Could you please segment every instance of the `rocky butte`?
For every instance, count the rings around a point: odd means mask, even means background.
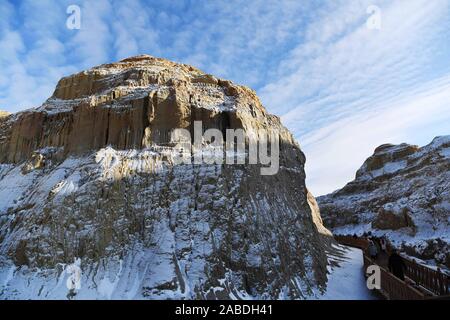
[[[248,298],[301,299],[321,291],[326,285],[327,253],[330,248],[330,233],[323,227],[316,202],[305,186],[304,155],[288,130],[282,126],[278,117],[268,114],[252,90],[204,73],[194,67],[144,55],[101,66],[61,79],[52,96],[38,108],[0,117],[0,280],[0,298],[66,298],[67,264],[80,260],[82,270],[80,298],[153,299],[233,299]],[[280,169],[276,175],[261,176],[257,165],[174,164],[171,132],[176,128],[192,130],[194,121],[202,121],[204,128],[239,128],[249,133],[262,129],[278,134],[280,143]]]
[[[372,156],[368,158],[357,172],[355,180],[348,183],[345,187],[330,194],[318,198],[325,225],[331,228],[336,234],[361,234],[369,231],[378,236],[386,236],[395,246],[408,254],[422,259],[432,264],[442,264],[450,268],[450,136],[436,137],[428,146],[420,147],[403,143],[399,145],[386,144],[378,147]]]

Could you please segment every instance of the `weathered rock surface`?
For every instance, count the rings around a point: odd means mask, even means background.
[[[0,258],[0,298],[64,298],[66,293],[64,265],[80,257],[83,274],[80,298],[243,298],[248,297],[289,299],[307,297],[325,286],[329,232],[322,226],[317,206],[305,187],[304,156],[291,134],[281,124],[278,118],[268,114],[252,90],[206,74],[190,66],[148,56],[138,56],[115,63],[101,66],[61,79],[54,93],[40,108],[11,115],[0,119]],[[263,128],[280,136],[280,171],[274,176],[261,176],[258,165],[175,164],[170,134],[177,127],[192,131],[195,120],[202,120],[204,128],[243,128],[248,134]]]
[[[10,113],[5,111],[0,110],[0,119],[8,116]]]
[[[378,235],[385,235],[396,245],[411,254],[427,260],[432,260],[450,266],[450,136],[436,137],[432,143],[421,148],[407,144],[395,145],[383,145],[377,148],[372,156],[367,159],[361,168],[357,171],[355,180],[349,183],[343,188],[331,194],[317,198],[325,224],[335,233],[347,234],[360,233],[369,231]]]

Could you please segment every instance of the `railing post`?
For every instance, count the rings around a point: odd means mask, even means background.
[[[447,276],[441,270],[439,273],[440,279],[441,295],[446,295],[448,294],[446,284],[447,280]]]

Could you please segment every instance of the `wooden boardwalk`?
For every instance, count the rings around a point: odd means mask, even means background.
[[[364,267],[365,276],[367,268],[371,265],[379,265],[381,273],[381,288],[379,291],[385,299],[394,300],[414,300],[437,299],[450,299],[449,276],[439,270],[435,270],[419,264],[413,260],[402,258],[406,266],[405,270],[405,280],[403,281],[392,274],[388,269],[388,260],[390,248],[387,248],[388,253],[380,253],[375,261],[367,253],[369,244],[369,240],[365,238],[361,238],[350,236],[335,236],[335,239],[341,244],[361,249],[363,251]]]

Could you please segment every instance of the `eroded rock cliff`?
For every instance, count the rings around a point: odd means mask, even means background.
[[[88,70],[60,80],[53,95],[39,108],[0,118],[0,276],[0,296],[11,298],[63,298],[67,292],[64,282],[66,265],[80,257],[83,274],[79,298],[123,298],[304,298],[325,287],[329,232],[322,226],[317,206],[305,187],[304,156],[291,134],[281,124],[278,118],[267,113],[252,90],[204,73],[190,66],[148,56],[139,56]],[[202,121],[203,127],[220,129],[239,128],[250,134],[262,129],[275,133],[280,138],[280,169],[276,175],[261,176],[259,165],[191,164],[174,164],[175,153],[170,137],[175,127],[192,131],[194,121]]]
[[[9,115],[11,113],[4,111],[0,110],[0,118],[3,118]]]

